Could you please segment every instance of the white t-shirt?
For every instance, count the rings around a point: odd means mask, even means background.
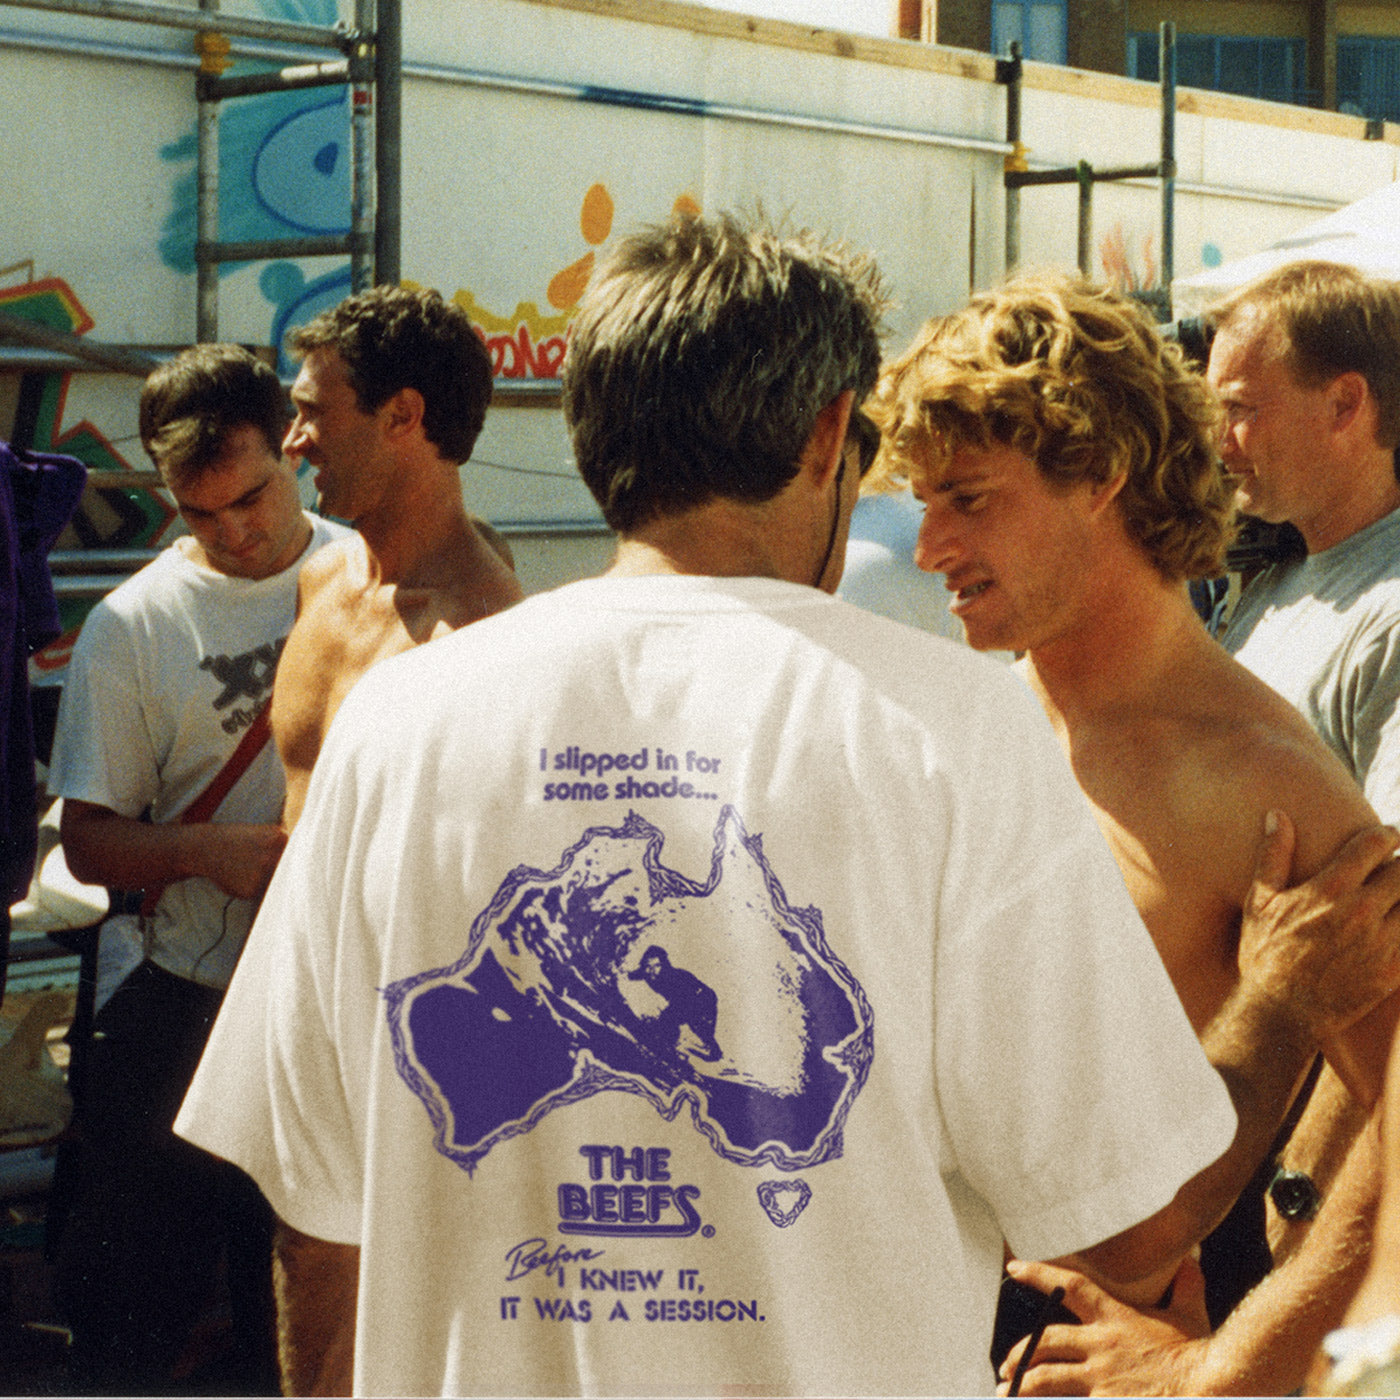
[[[318,547],[350,532],[345,527],[308,514],[314,532],[307,548],[291,566],[264,580],[235,578],[193,561],[179,540],[95,606],[83,625],[66,673],[48,781],[54,795],[95,803],[132,819],[149,810],[152,822],[171,822],[207,788],[231,756],[271,688],[281,649],[294,621],[299,569]],[[202,877],[168,885],[146,926],[146,954],[162,968],[213,988],[226,986],[252,920],[253,904],[227,895]],[[221,803],[215,821],[265,823],[278,821],[285,792],[282,768],[270,741]]]
[[[799,586],[755,578],[647,577],[575,583],[374,668],[339,712],[176,1131],[249,1170],[282,1217],[305,1234],[361,1246],[357,1394],[825,1394],[990,1392],[989,1346],[1004,1236],[1021,1257],[1051,1257],[1100,1241],[1153,1212],[1230,1144],[1235,1121],[1044,717],[1019,681],[993,662]]]
[[[1295,562],[1270,566],[1248,585],[1222,637],[1223,644],[1239,661],[1294,705],[1345,763],[1382,821],[1400,822],[1400,511],[1396,511],[1329,549]]]

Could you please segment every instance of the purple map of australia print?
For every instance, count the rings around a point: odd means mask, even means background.
[[[589,828],[551,872],[516,867],[472,926],[462,959],[393,984],[384,992],[398,1071],[424,1104],[435,1128],[437,1149],[469,1171],[500,1141],[528,1131],[555,1107],[610,1090],[642,1095],[669,1121],[685,1109],[716,1152],[732,1162],[797,1170],[840,1156],[842,1125],[867,1076],[873,1049],[872,1014],[864,992],[826,943],[819,910],[791,907],[764,855],[761,836],[749,836],[735,810],[726,806],[719,817],[708,881],[698,884],[662,863],[663,832],[633,812],[622,826]]]

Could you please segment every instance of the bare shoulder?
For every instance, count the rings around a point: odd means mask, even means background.
[[[1134,848],[1178,890],[1189,885],[1214,889],[1221,899],[1237,905],[1249,884],[1265,816],[1272,807],[1287,811],[1298,831],[1295,873],[1304,878],[1319,869],[1348,836],[1376,819],[1348,771],[1293,707],[1212,642],[1210,649],[1187,658],[1144,694],[1102,711],[1075,729],[1070,739],[1071,759],[1082,788],[1109,823],[1118,848]]]
[[[1213,643],[1180,649],[1164,664],[1141,676],[1136,687],[1063,722],[1071,763],[1194,1026],[1205,1025],[1238,979],[1237,946],[1240,913],[1252,882],[1267,812],[1278,807],[1289,814],[1298,833],[1293,875],[1304,879],[1319,870],[1348,837],[1375,820],[1351,777],[1295,710]]]
[[[1240,687],[1241,709],[1248,708],[1246,727],[1250,767],[1269,799],[1279,806],[1289,799],[1298,803],[1297,822],[1311,811],[1318,819],[1337,811],[1356,825],[1376,820],[1357,783],[1340,758],[1327,746],[1296,708],[1232,658],[1228,658],[1235,683]]]
[[[332,662],[344,645],[344,629],[335,621],[343,609],[343,599],[355,579],[364,575],[364,543],[360,536],[352,535],[325,545],[303,565],[298,584],[298,614],[283,651],[278,670],[278,690],[284,696],[310,684],[313,671]],[[274,698],[273,719],[277,723],[279,706]]]
[[[489,537],[482,528],[483,523],[473,517],[473,529],[455,556],[451,590],[454,600],[452,626],[460,626],[510,607],[524,596],[513,566],[513,561],[504,540],[493,531]]]
[[[334,540],[318,549],[303,565],[298,578],[298,610],[301,614],[333,590],[336,583],[364,570],[365,547],[363,540],[357,533]]]
[[[1265,815],[1271,808],[1282,808],[1292,819],[1299,834],[1294,873],[1304,878],[1319,869],[1345,839],[1376,818],[1347,769],[1293,706],[1228,655],[1218,652],[1205,672],[1164,707],[1159,755],[1173,770],[1173,789],[1180,797],[1179,813],[1215,853],[1215,862],[1247,886]]]

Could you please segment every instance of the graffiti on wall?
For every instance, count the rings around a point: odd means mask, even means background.
[[[328,97],[322,90],[257,96],[224,103],[220,117],[220,238],[229,241],[258,241],[297,236],[345,234],[350,226],[351,163],[348,93]],[[611,235],[615,211],[613,196],[602,182],[594,182],[583,194],[578,223],[585,247],[580,256],[550,277],[544,293],[549,310],[541,311],[536,299],[520,300],[512,312],[492,309],[468,289],[459,288],[452,297],[467,313],[490,350],[495,375],[505,380],[557,378],[567,342],[567,330],[594,266],[596,251]],[[263,266],[257,289],[270,306],[268,343],[278,349],[280,372],[288,377],[296,370],[284,351],[288,331],[338,303],[352,288],[349,262],[312,278],[295,262],[277,259]],[[180,168],[172,181],[171,206],[162,230],[160,253],[169,268],[193,274],[197,203],[196,136],[193,130],[161,150],[162,159]],[[317,26],[336,23],[336,0],[260,0],[265,12]],[[682,194],[672,208],[698,213],[698,202]],[[224,264],[220,276],[232,274],[241,264]]]
[[[551,379],[558,377],[567,346],[568,330],[594,268],[597,248],[607,241],[612,231],[615,209],[613,198],[603,183],[595,183],[584,193],[580,214],[580,232],[589,249],[579,258],[559,271],[549,281],[545,296],[553,312],[542,313],[534,301],[520,301],[512,314],[500,315],[481,305],[471,291],[460,288],[452,298],[468,315],[489,349],[494,376],[506,380]],[[698,214],[701,206],[690,194],[681,194],[673,203],[673,213]]]
[[[317,90],[250,97],[224,103],[220,119],[220,238],[231,241],[262,241],[285,237],[344,233],[349,225],[351,163],[348,92]],[[602,246],[612,236],[617,210],[607,184],[583,176],[579,183],[577,254],[535,284],[540,290],[508,310],[464,287],[441,289],[465,309],[489,349],[495,374],[503,381],[554,380],[559,375],[572,322]],[[77,456],[95,473],[128,473],[148,467],[127,429],[105,431],[87,419],[65,421],[72,374],[36,371],[17,374],[18,392],[0,410],[0,430],[19,445]],[[166,494],[142,485],[99,482],[91,484],[59,548],[155,549],[167,544],[178,518]],[[351,290],[348,259],[316,273],[289,259],[274,259],[259,269],[255,287],[267,305],[267,343],[278,348],[284,377],[295,372],[282,350],[289,330],[339,302]],[[159,148],[159,157],[170,169],[169,202],[158,233],[158,254],[165,267],[193,277],[197,198],[196,137],[193,124],[184,136]],[[0,308],[76,336],[95,331],[94,322],[73,284],[60,277],[37,278],[32,258],[0,270]],[[90,600],[67,599],[60,604],[65,634],[37,659],[40,673],[61,671]],[[265,14],[328,26],[338,18],[335,0],[258,0]],[[698,201],[686,193],[673,200],[673,211],[699,212]],[[535,281],[530,259],[519,269],[527,284]],[[219,270],[223,278],[248,265],[227,264]],[[645,218],[660,210],[627,211]]]
[[[1159,270],[1154,250],[1154,235],[1150,233],[1143,235],[1139,244],[1141,263],[1135,261],[1122,224],[1119,220],[1099,242],[1099,251],[1105,282],[1116,290],[1129,293],[1151,290],[1158,286]]]

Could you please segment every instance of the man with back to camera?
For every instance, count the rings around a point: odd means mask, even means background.
[[[266,735],[265,701],[295,610],[297,573],[317,548],[347,531],[301,510],[294,472],[279,451],[288,418],[285,394],[273,371],[237,346],[201,345],[154,370],[141,393],[139,434],[190,531],[95,607],[83,626],[65,680],[49,776],[50,791],[64,799],[61,832],[69,866],[79,879],[146,894],[141,921],[145,958],[99,1011],[87,1085],[76,1114],[79,1145],[74,1199],[59,1241],[58,1291],[72,1328],[77,1389],[104,1393],[167,1392],[193,1327],[205,1309],[221,1250],[228,1249],[236,1351],[224,1384],[262,1388],[277,1384],[271,1320],[271,1211],[246,1175],[175,1138],[170,1129],[285,838],[277,823],[284,791],[281,768]]]
[[[1062,757],[1021,685],[985,658],[832,600],[863,459],[852,417],[877,375],[883,297],[873,265],[841,250],[722,217],[677,220],[624,241],[604,262],[573,326],[564,399],[580,469],[621,540],[614,567],[376,668],[343,705],[234,991],[179,1121],[182,1133],[251,1170],[279,1211],[280,1309],[288,1389],[423,1393],[976,1393],[991,1387],[987,1355],[1004,1235],[1029,1254],[1076,1256],[1128,1296],[1156,1296],[1178,1259],[1229,1202],[1234,1121]],[[714,1032],[649,1035],[670,1009],[643,967],[659,953],[715,993]],[[1272,982],[1278,920],[1301,932],[1317,891],[1283,896],[1265,880],[1250,933],[1251,968]],[[249,1036],[269,1049],[256,1066],[239,1053]]]
[[[378,661],[510,606],[522,596],[504,540],[464,509],[460,473],[482,427],[493,389],[489,355],[465,313],[432,291],[382,286],[352,296],[291,334],[291,344],[304,359],[291,393],[296,415],[284,442],[286,452],[313,465],[323,511],[355,524],[356,535],[319,557],[301,579],[298,617],[283,658],[272,713],[273,732],[287,775],[286,827],[294,827],[315,760],[336,709],[361,674]]]
[[[1216,412],[1207,392],[1140,309],[1123,297],[1054,275],[1021,278],[928,325],[882,379],[875,413],[896,460],[927,504],[917,555],[921,568],[943,573],[971,645],[1024,651],[1023,671],[1059,735],[1193,1024],[1232,1088],[1257,1161],[1264,1160],[1286,1108],[1320,1043],[1337,1072],[1303,1130],[1335,1157],[1344,1154],[1358,1125],[1322,1107],[1346,1100],[1343,1080],[1366,1108],[1378,1095],[1395,1007],[1389,1004],[1338,1034],[1316,1019],[1309,974],[1295,972],[1270,1000],[1252,992],[1238,953],[1239,919],[1247,904],[1258,832],[1272,808],[1297,817],[1296,868],[1308,875],[1344,840],[1375,820],[1348,775],[1295,711],[1211,641],[1190,603],[1185,580],[1217,571],[1231,528],[1230,491],[1214,452]],[[1208,1281],[1192,1263],[1176,1278],[1172,1310],[1142,1321],[1087,1280],[1048,1265],[1013,1263],[1012,1277],[1048,1292],[1059,1284],[1085,1327],[1050,1327],[1023,1382],[1024,1393],[1081,1393],[1086,1385],[1158,1393],[1272,1393],[1298,1385],[1325,1328],[1310,1267],[1331,1271],[1352,1215],[1336,1207],[1295,1268],[1280,1270],[1209,1340],[1202,1293],[1237,1261],[1207,1254]],[[1392,834],[1361,837],[1381,882],[1394,882]],[[1004,1380],[1021,1360],[1019,1347],[1004,1361]],[[1223,1314],[1243,1289],[1215,1301]],[[1261,1202],[1254,1230],[1263,1254]],[[1358,964],[1358,991],[1373,980]],[[1220,1059],[1221,1046],[1233,1054],[1233,1072]]]

